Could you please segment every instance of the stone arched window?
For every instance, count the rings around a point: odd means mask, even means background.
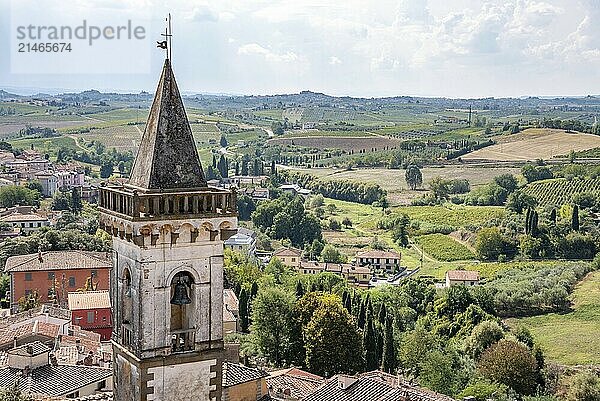
[[[176,274],[171,281],[170,286],[170,303],[171,309],[170,324],[170,328],[172,340],[172,348],[174,352],[182,352],[194,350],[195,334],[195,327],[194,315],[195,305],[194,282],[193,277],[189,272],[183,271]]]

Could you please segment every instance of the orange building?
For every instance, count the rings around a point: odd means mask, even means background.
[[[36,254],[21,255],[8,258],[5,265],[5,273],[10,274],[11,280],[11,290],[10,297],[12,310],[17,310],[19,299],[38,293],[40,303],[58,303],[66,308],[68,303],[68,293],[73,292],[86,287],[90,290],[109,290],[109,274],[112,264],[108,253],[79,251],[56,251],[40,252]]]

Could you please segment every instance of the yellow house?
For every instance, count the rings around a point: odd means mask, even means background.
[[[273,253],[273,257],[277,257],[284,265],[298,269],[301,263],[301,259],[302,251],[298,249],[294,248],[281,248]]]
[[[225,362],[223,365],[223,378],[222,401],[258,401],[268,398],[268,391],[266,381],[267,374],[263,371],[240,364]]]

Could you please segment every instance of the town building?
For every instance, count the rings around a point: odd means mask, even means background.
[[[450,287],[456,285],[475,286],[479,284],[480,276],[478,271],[460,270],[448,270],[445,275],[445,286]]]
[[[243,176],[233,176],[228,178],[229,184],[237,187],[250,186],[264,186],[267,181],[269,177],[264,175],[256,176]]]
[[[303,259],[297,269],[298,272],[305,274],[318,274],[324,272],[328,272],[340,275],[346,279],[348,283],[356,285],[360,287],[368,288],[372,273],[368,267],[356,266],[351,264],[339,263],[332,263],[313,261],[305,261]]]
[[[25,394],[44,395],[53,397],[70,399],[94,394],[99,391],[112,389],[112,370],[103,368],[88,366],[60,365],[50,355],[51,348],[40,342],[32,342],[7,351],[8,362],[6,367],[0,369],[0,387],[11,387],[16,383],[18,388]]]
[[[274,252],[272,256],[277,258],[285,265],[294,268],[298,269],[301,264],[301,259],[302,251],[298,249],[294,248],[280,248]]]
[[[367,250],[356,254],[356,264],[359,266],[367,266],[371,268],[371,270],[384,270],[389,273],[395,273],[400,268],[401,258],[401,254],[395,251]]]
[[[305,198],[309,197],[311,193],[310,189],[306,189],[301,187],[296,184],[285,184],[280,186],[280,188],[283,192],[292,194],[293,195],[299,195]]]
[[[82,187],[85,183],[85,176],[83,170],[62,170],[54,173],[57,179],[57,189],[71,189],[74,187]]]
[[[103,291],[92,291],[72,292],[68,294],[68,307],[71,312],[72,320],[72,325],[80,327],[85,330],[94,332],[100,334],[102,342],[110,340],[112,331],[112,317],[109,290]]]
[[[267,373],[261,370],[255,368],[251,368],[241,364],[226,362],[223,365],[223,382],[222,399],[225,401],[252,401],[267,400],[269,395],[266,382]]]
[[[14,211],[13,213],[4,215],[0,217],[0,221],[9,225],[15,232],[24,233],[29,233],[44,227],[50,226],[50,222],[48,218],[37,213],[32,210],[25,212]]]
[[[258,202],[270,199],[270,192],[268,188],[262,187],[244,187],[239,190],[239,194],[244,194],[250,196],[253,200]]]
[[[51,172],[47,171],[42,171],[34,174],[34,179],[40,183],[42,187],[42,194],[46,197],[51,197],[55,194],[58,189],[58,179],[56,175]]]
[[[67,307],[67,294],[91,284],[97,290],[109,290],[109,273],[112,265],[106,253],[73,250],[71,251],[49,251],[32,254],[13,256],[8,258],[5,265],[5,273],[10,274],[11,282],[11,292],[10,297],[11,307],[13,311],[17,310],[19,299],[37,294],[40,303],[55,303]]]
[[[99,197],[100,227],[112,235],[114,264],[111,275],[111,299],[114,323],[112,338],[114,359],[115,401],[138,401],[151,399],[165,401],[205,400],[220,401],[222,393],[223,339],[223,242],[237,232],[236,196],[230,190],[208,187],[200,162],[195,143],[169,59],[166,59],[157,89],[129,180],[124,184],[111,184],[101,187]]]
[[[249,256],[254,256],[256,252],[257,234],[252,230],[245,228],[240,227],[236,234],[225,240],[224,245],[227,248],[229,248],[235,251],[243,253]]]

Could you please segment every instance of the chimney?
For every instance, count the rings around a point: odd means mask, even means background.
[[[18,344],[17,346],[18,342],[18,337],[16,336],[14,336],[13,341],[13,348],[17,348]]]
[[[355,383],[358,379],[355,377],[353,377],[345,375],[338,375],[337,379],[338,383],[338,388],[342,390],[346,390],[347,389]]]

